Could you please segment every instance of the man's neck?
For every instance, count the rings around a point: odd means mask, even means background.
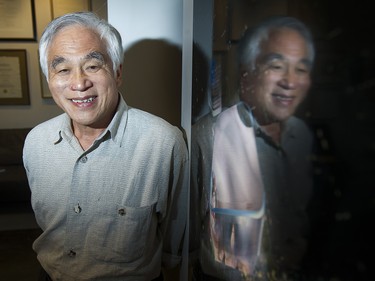
[[[275,144],[280,145],[281,143],[282,128],[282,124],[279,122],[276,122],[265,125],[260,125],[261,128],[263,132],[269,136],[275,143]]]
[[[254,116],[256,121],[258,125],[261,129],[263,133],[273,140],[272,141],[277,145],[275,146],[280,146],[281,142],[281,138],[283,127],[284,127],[283,122],[279,122],[273,121],[275,122],[266,121],[268,120],[263,118],[260,118],[264,116]],[[247,126],[254,126],[253,122],[250,117],[252,113],[250,107],[244,103],[240,103],[237,107],[239,114],[240,117],[243,123]]]
[[[94,128],[86,126],[73,126],[73,132],[75,136],[84,150],[86,150],[91,147],[94,142],[98,137],[105,129],[106,128]]]

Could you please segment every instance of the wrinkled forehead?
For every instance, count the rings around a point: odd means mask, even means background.
[[[309,62],[309,64],[312,64],[311,57],[308,44],[305,38],[297,31],[293,29],[289,28],[281,28],[277,29],[274,29],[270,31],[268,36],[261,41],[260,46],[260,51],[257,58],[257,61],[262,60],[266,57],[269,57],[277,59],[290,58],[298,61]]]
[[[294,48],[304,52],[308,54],[308,45],[306,39],[297,31],[293,29],[284,27],[270,30],[267,37],[262,40],[260,45],[261,49],[271,49],[290,48]]]
[[[100,35],[99,35],[97,31],[90,27],[79,24],[71,24],[73,25],[68,25],[60,28],[57,30],[53,36],[50,41],[51,45],[54,41],[62,40],[61,38],[63,38],[63,40],[69,39],[77,39],[85,37],[90,37],[92,41],[93,40],[101,41]]]
[[[106,46],[104,41],[100,37],[98,33],[94,30],[90,28],[84,26],[78,25],[72,25],[59,30],[51,41],[48,50],[48,58],[51,59],[51,56],[62,55],[62,54],[71,55],[85,55],[91,53],[95,51],[102,54],[107,55]]]

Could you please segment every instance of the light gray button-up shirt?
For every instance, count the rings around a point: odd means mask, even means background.
[[[187,219],[188,189],[188,159],[186,146],[180,131],[161,119],[143,111],[128,107],[121,97],[118,109],[111,123],[88,150],[84,151],[71,131],[71,120],[65,113],[39,125],[30,132],[25,142],[23,158],[32,194],[32,205],[37,221],[44,233],[34,242],[33,247],[43,267],[54,280],[150,280],[158,276],[160,272],[161,260],[165,266],[174,266],[180,262],[184,235]]]

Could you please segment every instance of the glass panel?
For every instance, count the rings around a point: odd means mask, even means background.
[[[371,177],[375,170],[372,160],[375,155],[374,99],[372,94],[374,87],[374,45],[372,41],[374,18],[369,7],[336,1],[310,0],[303,1],[293,0],[214,0],[208,1],[194,1],[194,31],[191,160],[192,205],[191,246],[200,249],[199,257],[193,263],[193,280],[370,280],[371,272],[370,246],[374,232],[369,222],[374,215],[375,194]],[[275,29],[261,39],[253,57],[244,36],[266,19],[280,15],[298,20],[310,31],[315,52],[314,58],[309,43],[309,38],[299,26]]]

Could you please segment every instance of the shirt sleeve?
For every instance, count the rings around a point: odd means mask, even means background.
[[[164,267],[171,268],[184,263],[187,258],[185,253],[188,246],[188,224],[189,184],[189,164],[186,144],[180,134],[174,146],[171,157],[170,170],[169,188],[167,213],[161,224],[161,228],[163,232],[163,252],[162,263]]]

